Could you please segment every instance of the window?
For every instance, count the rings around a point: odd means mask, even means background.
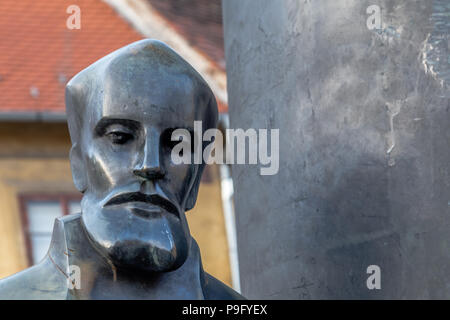
[[[41,261],[44,257],[50,245],[55,218],[65,215],[80,212],[80,201],[81,197],[78,195],[69,194],[67,195],[22,195],[20,199],[24,229],[27,246],[29,264],[35,264]]]

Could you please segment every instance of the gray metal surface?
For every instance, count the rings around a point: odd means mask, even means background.
[[[260,176],[258,166],[238,165],[233,166],[239,260],[242,292],[247,298],[295,299],[450,298],[450,112],[448,84],[448,50],[449,2],[425,0],[363,1],[225,0],[223,6],[230,117],[230,128],[280,128],[280,167],[277,176]],[[368,265],[378,265],[381,271],[381,289],[369,290],[366,284]],[[369,30],[367,7],[379,4],[381,11],[381,27]]]

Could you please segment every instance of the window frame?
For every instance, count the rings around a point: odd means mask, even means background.
[[[60,206],[62,210],[63,216],[69,215],[69,202],[74,201],[81,201],[83,195],[75,193],[66,193],[62,192],[60,193],[22,193],[18,195],[19,209],[21,217],[22,225],[22,230],[25,242],[26,256],[28,266],[33,266],[33,258],[31,238],[27,204],[31,201],[52,202],[59,202]]]

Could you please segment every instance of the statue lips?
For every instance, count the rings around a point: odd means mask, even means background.
[[[178,211],[177,207],[165,198],[157,194],[152,194],[148,195],[140,192],[132,192],[130,193],[123,193],[113,197],[107,201],[104,207],[123,204],[131,204],[133,213],[144,218],[150,218],[153,214],[157,213],[161,213],[161,209],[173,214],[179,219]]]

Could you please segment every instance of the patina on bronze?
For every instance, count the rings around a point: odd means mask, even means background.
[[[179,127],[193,131],[194,120],[203,121],[203,131],[217,126],[217,105],[211,90],[199,74],[184,60],[164,43],[154,40],[142,40],[115,51],[77,74],[66,86],[66,103],[68,122],[72,145],[70,156],[72,173],[75,185],[83,194],[81,205],[82,213],[56,219],[51,245],[45,258],[39,264],[0,281],[0,298],[7,299],[238,299],[243,297],[203,271],[198,246],[190,234],[185,214],[195,203],[204,164],[173,164],[170,154],[175,141],[171,141],[171,132]],[[73,266],[79,267],[80,285],[73,285]]]

